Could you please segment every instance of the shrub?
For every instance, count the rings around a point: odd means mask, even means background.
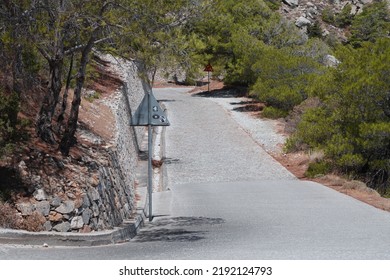
[[[355,177],[365,178],[368,185],[377,189],[382,193],[387,193],[390,188],[390,106],[388,102],[390,89],[390,78],[388,74],[390,69],[390,39],[381,39],[374,43],[364,43],[361,48],[354,49],[349,46],[339,50],[337,55],[342,61],[338,67],[327,73],[322,81],[318,79],[318,86],[323,88],[317,92],[322,100],[321,107],[308,110],[302,117],[296,131],[287,143],[287,148],[291,150],[301,147],[323,150],[325,154],[324,162],[329,162],[333,168]],[[308,175],[313,176],[326,170],[327,164],[323,163],[315,163],[308,169]]]
[[[17,229],[30,231],[34,232],[43,231],[43,224],[46,220],[41,213],[35,212],[28,216],[24,217],[21,216],[16,209],[13,208],[10,204],[6,203],[0,203],[0,227],[13,229]]]
[[[22,222],[20,217],[15,209],[11,207],[11,205],[7,203],[4,204],[0,202],[0,227],[7,228],[18,229],[20,226]]]
[[[34,214],[25,217],[19,226],[19,229],[21,229],[34,232],[38,232],[43,230],[43,224],[46,220],[43,215],[37,212],[32,213]]]
[[[311,38],[320,38],[324,37],[322,36],[323,30],[322,32],[321,26],[318,20],[316,21],[315,21],[313,25],[309,25],[307,30],[308,32],[308,36]]]
[[[348,5],[345,5],[341,12],[337,15],[336,14],[335,22],[336,26],[343,28],[347,26],[351,25],[352,21],[354,16],[351,13],[352,9],[352,5],[350,4],[346,4]]]
[[[276,119],[286,117],[288,114],[288,112],[274,107],[265,107],[262,112],[262,116],[266,118],[272,119]]]
[[[314,162],[310,163],[308,169],[305,174],[305,176],[312,178],[325,175],[331,171],[331,166],[328,162],[324,161],[320,161],[322,162]]]
[[[336,23],[335,22],[335,15],[332,9],[330,8],[325,8],[322,13],[322,20],[327,23],[332,24]]]
[[[380,38],[388,38],[390,30],[390,10],[386,1],[374,1],[373,3],[365,6],[363,12],[356,15],[352,21],[351,28],[351,35],[348,41],[355,47],[362,47],[362,43],[366,41],[372,42],[376,42]]]
[[[254,90],[258,99],[263,102],[264,102],[269,106],[279,109],[281,111],[287,112],[293,108],[296,105],[300,104],[304,99],[302,95],[298,91],[291,88],[287,85],[281,85],[272,87],[268,82],[264,82],[262,83],[256,83]]]
[[[281,1],[273,0],[265,0],[265,2],[270,9],[274,11],[276,11],[280,8],[281,4]]]

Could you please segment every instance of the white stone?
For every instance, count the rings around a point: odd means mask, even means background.
[[[76,216],[78,217],[74,217],[71,221],[71,228],[74,229],[81,229],[84,225],[83,218],[80,216]]]
[[[46,200],[48,199],[48,196],[47,195],[43,189],[37,189],[34,193],[33,195],[35,199],[39,201]]]
[[[299,4],[299,0],[283,0],[283,2],[291,7],[297,7]]]
[[[324,61],[325,61],[325,65],[327,66],[334,67],[341,63],[340,62],[337,58],[332,55],[326,55]]]
[[[306,18],[302,16],[300,17],[296,20],[295,25],[300,28],[311,25],[311,21]]]

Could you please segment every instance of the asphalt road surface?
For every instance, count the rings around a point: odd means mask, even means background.
[[[299,181],[271,157],[231,118],[228,111],[209,98],[191,96],[182,89],[160,89],[155,91],[156,98],[163,100],[167,108],[171,125],[166,131],[166,164],[169,190],[154,194],[154,221],[146,224],[137,237],[128,243],[90,248],[79,248],[59,247],[53,248],[8,246],[0,248],[0,259],[225,259],[286,259],[390,259],[390,213],[382,211],[316,183]]]

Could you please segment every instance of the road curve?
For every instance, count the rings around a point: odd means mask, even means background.
[[[160,89],[155,91],[156,97],[165,103],[171,125],[166,131],[166,157],[165,164],[168,176],[168,190],[154,194],[154,221],[146,224],[137,237],[127,243],[117,245],[88,248],[68,248],[52,247],[46,248],[9,246],[0,248],[0,259],[136,259],[140,260],[161,259],[356,259],[390,259],[390,213],[382,211],[319,184],[298,180],[263,150],[230,116],[226,109],[209,99],[190,95],[183,89]]]

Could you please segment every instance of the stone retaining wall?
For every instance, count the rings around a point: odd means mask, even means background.
[[[25,219],[34,215],[41,220],[45,231],[72,232],[87,232],[111,229],[122,224],[124,220],[131,218],[135,208],[135,196],[136,168],[139,156],[139,144],[143,138],[144,127],[130,127],[131,116],[138,106],[148,88],[146,84],[140,79],[137,65],[132,62],[117,60],[110,56],[103,56],[102,59],[111,62],[110,70],[117,72],[125,84],[112,95],[106,99],[97,101],[109,106],[114,117],[115,136],[107,142],[107,139],[102,139],[88,130],[80,127],[78,131],[78,137],[84,141],[79,146],[80,155],[63,158],[59,155],[48,154],[38,149],[33,150],[19,165],[19,173],[24,174],[23,178],[31,178],[26,183],[34,195],[28,199],[17,201],[16,206],[19,212]],[[29,167],[37,165],[38,160],[46,165],[39,167],[52,170],[49,175]]]

